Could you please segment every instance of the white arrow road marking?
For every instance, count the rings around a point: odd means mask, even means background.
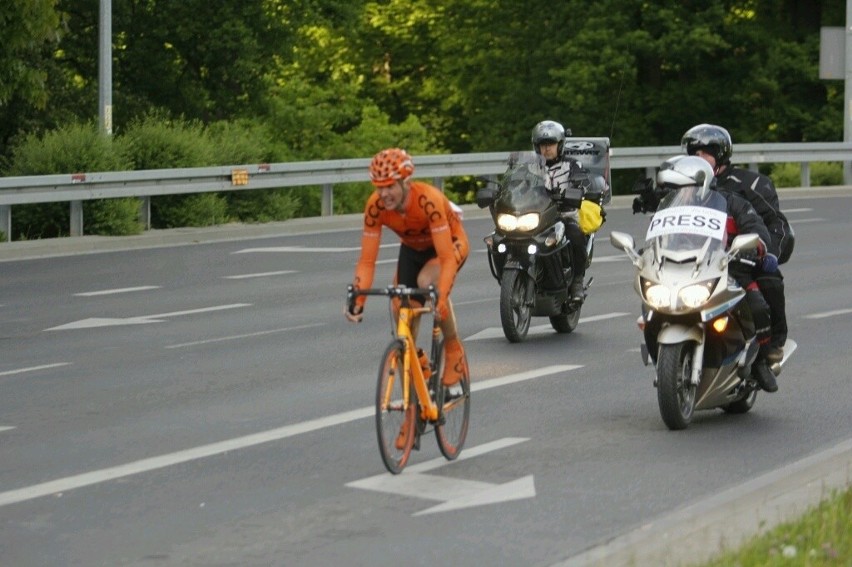
[[[159,456],[144,459],[121,465],[80,474],[0,493],[0,507],[41,497],[137,474],[261,444],[280,440],[369,417],[375,417],[375,407],[370,406],[227,440],[213,443]],[[574,365],[558,365],[474,383],[471,388],[474,392],[570,370],[582,367]],[[466,453],[469,457],[478,454],[476,447],[462,453],[459,458],[463,458]],[[412,465],[409,470],[418,471],[417,465]]]
[[[452,464],[441,457],[421,464],[409,467],[403,474],[395,475],[387,473],[348,483],[345,486],[410,497],[439,501],[443,503],[415,513],[414,516],[422,515],[527,498],[531,498],[536,495],[533,476],[529,475],[503,484],[496,484],[423,474],[423,472]],[[530,440],[526,438],[505,438],[464,450],[455,462],[464,460]]]
[[[465,341],[488,339],[503,337],[504,335],[502,327],[491,327],[477,333],[464,339]],[[581,318],[578,323],[580,324],[620,317],[628,315],[628,313],[616,312],[606,314]],[[551,333],[556,333],[550,324],[545,325],[531,326],[528,331],[528,336],[531,335]]]
[[[124,318],[91,318],[46,329],[46,331],[102,327],[106,326],[142,324],[162,322],[162,318],[224,310],[250,306],[251,304],[242,303],[218,306],[159,314]]]
[[[160,289],[160,286],[138,286],[136,287],[110,289],[97,291],[76,293],[75,296],[87,297],[104,295],[124,293],[157,289]]]

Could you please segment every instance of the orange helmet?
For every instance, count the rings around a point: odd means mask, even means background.
[[[390,148],[381,151],[374,156],[369,167],[370,179],[374,186],[379,187],[386,187],[391,185],[397,180],[402,180],[411,176],[415,170],[411,156],[405,150],[397,148]]]

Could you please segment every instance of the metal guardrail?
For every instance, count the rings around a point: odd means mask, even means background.
[[[354,159],[155,170],[83,173],[0,178],[0,230],[9,238],[12,226],[11,209],[12,205],[54,202],[70,202],[70,234],[75,237],[83,234],[82,200],[126,197],[142,198],[140,218],[146,228],[150,228],[150,196],[308,186],[323,186],[322,215],[332,215],[333,185],[367,181],[368,158]],[[801,182],[803,187],[810,186],[810,162],[852,161],[852,143],[838,142],[819,143],[739,144],[735,147],[734,161],[754,169],[763,163],[797,162],[801,164]],[[442,187],[444,178],[456,176],[496,175],[505,171],[508,152],[415,156],[418,177],[431,178],[436,186]],[[610,168],[615,169],[645,168],[650,177],[662,161],[681,152],[679,145],[657,147],[611,148]]]

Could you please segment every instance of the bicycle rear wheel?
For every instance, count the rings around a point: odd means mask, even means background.
[[[404,344],[400,341],[392,341],[386,349],[379,370],[376,395],[376,427],[380,454],[387,469],[394,474],[399,474],[406,465],[414,443],[417,405],[415,391],[411,388],[408,406],[405,406],[403,385],[404,381]]]
[[[435,428],[437,442],[441,452],[447,460],[454,460],[462,450],[468,430],[470,410],[470,386],[469,367],[465,355],[464,360],[464,369],[460,381],[455,385],[449,388],[442,386],[438,388],[437,402],[441,408],[441,418]]]

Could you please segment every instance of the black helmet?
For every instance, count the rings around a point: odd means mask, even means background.
[[[695,155],[698,150],[702,150],[713,156],[716,162],[716,166],[729,165],[732,154],[732,140],[730,135],[726,129],[716,125],[708,124],[700,124],[689,129],[683,136],[681,142],[682,149],[689,155]]]
[[[532,131],[531,140],[536,154],[540,154],[540,144],[544,142],[558,143],[558,151],[557,155],[561,155],[563,148],[566,135],[566,130],[560,123],[550,120],[545,120],[537,124]]]

